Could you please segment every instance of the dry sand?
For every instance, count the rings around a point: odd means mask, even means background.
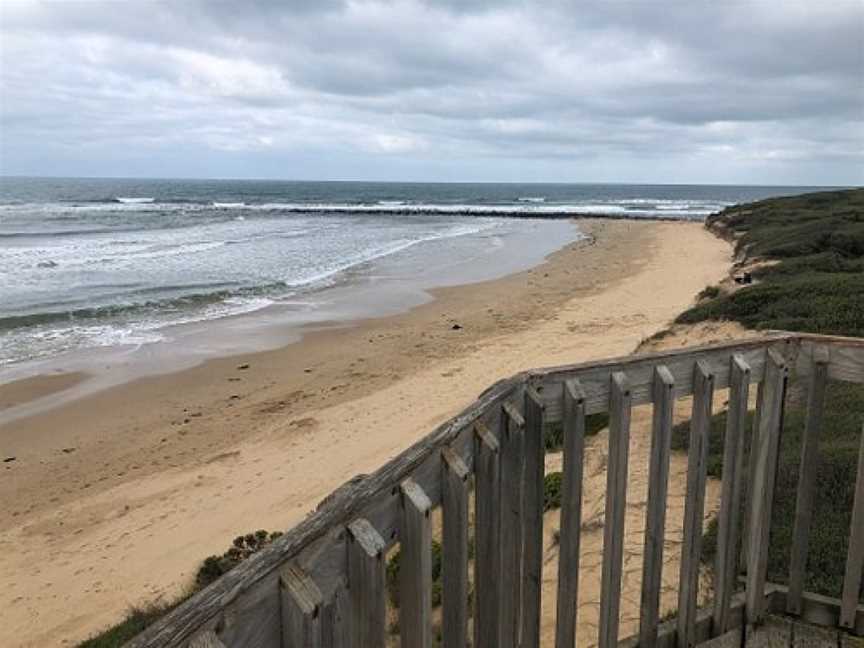
[[[202,557],[225,550],[234,536],[256,529],[287,529],[301,519],[328,493],[353,475],[372,471],[472,401],[489,383],[522,369],[627,354],[688,306],[700,289],[727,274],[731,248],[697,224],[585,220],[579,226],[594,235],[594,242],[570,244],[537,268],[496,281],[435,291],[436,300],[402,315],[309,334],[302,342],[274,351],[212,361],[178,374],[137,380],[0,428],[4,451],[17,459],[0,466],[0,621],[6,646],[70,645],[118,619],[130,605],[174,595],[188,585]],[[19,402],[56,389],[58,378],[53,386],[32,381],[0,388],[0,403]],[[602,511],[602,479],[589,477],[585,511]],[[634,503],[646,488],[644,471],[637,468],[631,485]],[[672,465],[676,481],[680,481],[680,463]],[[628,582],[626,596],[638,601]]]

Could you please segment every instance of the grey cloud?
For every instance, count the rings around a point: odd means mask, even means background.
[[[742,2],[442,2],[315,1],[235,3],[198,0],[189,2],[67,3],[5,3],[0,6],[0,136],[0,173],[31,173],[59,167],[73,175],[83,152],[134,151],[152,160],[152,174],[158,174],[166,158],[189,167],[188,176],[206,172],[199,151],[209,150],[229,168],[250,168],[276,160],[327,159],[306,170],[310,175],[362,177],[375,159],[383,172],[411,158],[439,169],[441,159],[459,160],[461,167],[508,174],[522,159],[538,168],[583,174],[586,168],[619,168],[631,176],[606,180],[638,180],[636,161],[651,173],[676,160],[715,182],[715,177],[841,183],[864,182],[864,6],[857,0],[810,3],[781,0]],[[107,160],[106,173],[118,167]]]

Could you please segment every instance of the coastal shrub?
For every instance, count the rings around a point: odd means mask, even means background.
[[[864,410],[864,393],[858,385],[831,381],[827,387],[820,446],[820,461],[816,472],[815,506],[805,584],[808,591],[835,597],[841,594],[850,524],[861,430],[861,414]],[[789,398],[787,404],[780,444],[775,498],[772,516],[768,566],[769,581],[786,584],[791,547],[802,438],[806,419],[806,403]],[[715,478],[722,475],[723,445],[726,411],[713,415],[710,427],[708,473]],[[702,560],[713,566],[716,554],[717,523],[715,518],[710,523],[703,537]],[[689,421],[673,427],[673,449],[684,451],[688,447]],[[750,411],[746,430],[752,429],[752,413]]]
[[[864,336],[864,190],[856,189],[771,199],[728,208],[707,219],[707,226],[718,233],[736,239],[736,253],[746,263],[763,259],[775,260],[774,264],[756,268],[752,273],[760,282],[728,295],[709,296],[677,318],[678,323],[693,323],[705,320],[734,320],[750,328],[791,330],[827,334]]]
[[[706,299],[711,299],[717,297],[720,293],[720,288],[714,284],[707,286],[697,294],[697,300],[700,301]]]
[[[387,562],[385,573],[386,587],[391,604],[395,609],[400,607],[400,584],[399,579],[401,556],[401,549],[395,552]],[[432,604],[434,608],[442,604],[442,548],[440,542],[434,539],[431,543],[432,567]]]
[[[544,443],[546,451],[553,452],[560,451],[563,446],[563,424],[558,422],[545,426]],[[586,424],[585,436],[593,436],[609,425],[609,416],[607,412],[586,415]]]
[[[562,488],[562,472],[553,472],[545,475],[544,480],[544,511],[555,509],[561,508]]]
[[[121,646],[151,625],[162,616],[168,612],[185,599],[168,603],[152,603],[142,607],[131,607],[124,620],[99,634],[78,644],[78,648],[115,648]]]
[[[267,545],[280,536],[280,532],[269,533],[263,529],[258,531],[235,538],[231,547],[220,556],[213,555],[206,558],[196,574],[195,585],[197,589],[202,589],[232,569],[241,562]]]
[[[77,648],[118,648],[191,596],[217,579],[222,575],[282,535],[281,532],[268,532],[264,530],[236,537],[230,548],[220,556],[211,556],[205,559],[196,574],[195,580],[190,590],[174,600],[166,602],[156,602],[143,606],[132,607],[122,621],[115,625],[79,644]]]

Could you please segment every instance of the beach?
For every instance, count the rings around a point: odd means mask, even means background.
[[[566,245],[536,268],[491,281],[432,290],[434,299],[403,314],[315,328],[299,342],[272,350],[216,359],[176,373],[141,378],[0,426],[0,432],[16,458],[3,464],[0,507],[0,621],[16,646],[71,645],[117,620],[132,605],[175,596],[188,586],[203,557],[224,551],[235,536],[259,529],[286,530],[310,512],[322,498],[352,476],[372,471],[472,401],[488,384],[522,369],[628,354],[692,303],[697,291],[724,278],[730,266],[730,247],[696,223],[584,219],[578,226],[589,238]],[[0,403],[20,403],[70,387],[83,376],[38,377],[0,387]]]

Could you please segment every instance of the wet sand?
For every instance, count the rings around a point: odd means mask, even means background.
[[[306,515],[324,495],[357,473],[370,472],[466,405],[495,380],[526,368],[626,354],[673,319],[705,285],[717,282],[728,271],[731,248],[695,223],[584,220],[579,226],[594,239],[569,245],[536,268],[498,280],[434,291],[435,300],[404,314],[310,333],[300,342],[276,350],[210,361],[179,373],[137,380],[0,427],[3,451],[16,459],[0,466],[0,622],[15,645],[68,645],[117,620],[130,605],[172,596],[186,587],[203,557],[225,550],[234,536],[260,528],[285,530]],[[36,379],[27,384],[37,396],[46,388]],[[18,401],[27,399],[26,386],[16,385]]]

